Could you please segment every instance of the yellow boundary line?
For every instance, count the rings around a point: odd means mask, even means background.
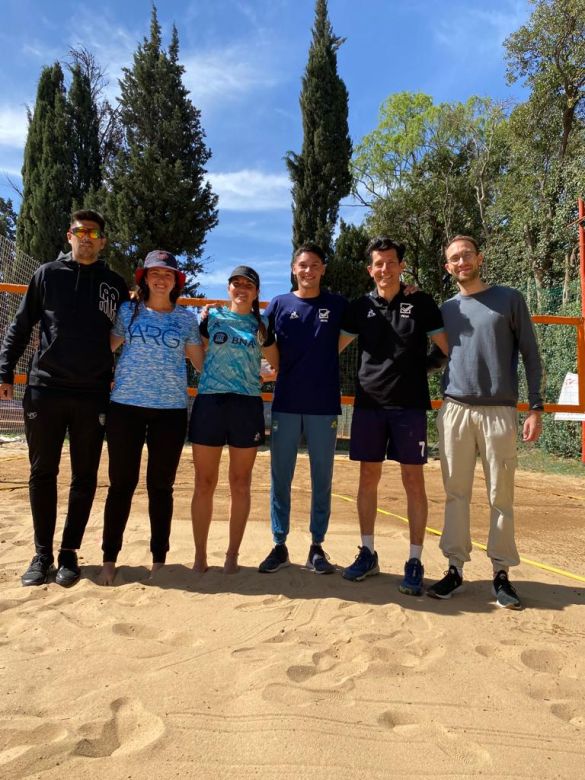
[[[555,574],[580,582],[585,583],[585,576],[579,575],[553,566],[520,556],[521,562],[547,572]],[[399,515],[377,507],[377,512],[383,515],[394,517],[408,524],[408,518]],[[356,500],[344,495],[332,493],[334,497],[355,505]],[[472,540],[472,547],[486,551],[487,549],[486,545],[480,543]],[[441,531],[427,526],[426,532],[436,536],[441,536]]]

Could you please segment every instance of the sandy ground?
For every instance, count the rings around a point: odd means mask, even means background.
[[[289,543],[293,565],[273,575],[259,575],[255,568],[271,547],[268,519],[269,457],[262,452],[255,471],[253,510],[241,553],[242,572],[227,577],[220,570],[227,542],[225,470],[221,478],[210,542],[212,569],[203,576],[191,573],[193,550],[189,514],[192,480],[189,450],[184,451],[176,493],[176,508],[169,565],[151,581],[147,580],[148,527],[144,489],[138,490],[114,587],[102,589],[93,582],[99,569],[101,518],[107,481],[105,456],[98,493],[82,551],[83,580],[69,591],[54,584],[24,589],[18,581],[32,554],[26,453],[21,447],[1,446],[0,451],[0,673],[0,775],[4,778],[189,778],[478,777],[585,778],[585,486],[580,480],[522,473],[517,476],[518,538],[521,556],[576,575],[576,579],[523,562],[512,574],[527,607],[519,613],[496,608],[490,592],[490,565],[480,549],[466,569],[467,591],[446,602],[403,596],[396,590],[407,551],[405,504],[396,467],[387,464],[378,506],[391,514],[379,517],[376,542],[383,574],[360,583],[348,583],[338,575],[319,577],[305,570],[309,498],[306,457],[300,457],[294,488],[294,521]],[[356,466],[340,456],[335,469],[333,513],[326,547],[334,562],[346,566],[357,552]],[[427,468],[431,528],[441,529],[442,497],[437,462]],[[428,583],[440,577],[445,567],[436,535],[428,535],[424,557]],[[473,518],[473,538],[485,543],[484,480],[478,472]],[[67,485],[68,465],[64,459],[60,484]]]

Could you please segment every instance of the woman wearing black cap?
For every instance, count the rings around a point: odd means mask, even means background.
[[[200,372],[203,360],[203,351],[195,313],[175,304],[185,283],[185,275],[178,270],[175,256],[163,250],[155,250],[147,255],[143,268],[137,270],[135,276],[138,287],[135,299],[121,306],[111,333],[112,351],[124,344],[116,369],[106,428],[110,484],[105,508],[103,542],[103,568],[98,581],[106,586],[113,582],[117,557],[120,550],[133,496],[139,477],[141,456],[145,440],[148,448],[147,484],[151,533],[152,571],[159,569],[165,562],[168,549],[173,508],[173,486],[187,429],[187,376],[185,356]]]
[[[238,555],[250,509],[250,492],[252,471],[258,448],[266,440],[260,374],[261,349],[272,365],[276,362],[276,346],[266,346],[266,322],[260,315],[258,298],[260,281],[255,270],[246,266],[237,266],[230,276],[228,283],[229,307],[210,308],[206,319],[200,323],[201,333],[207,345],[205,360],[189,427],[189,439],[193,444],[195,487],[192,504],[192,516],[195,547],[194,571],[201,573],[207,570],[207,539],[213,511],[213,497],[217,482],[222,449],[226,443],[229,448],[230,520],[229,543],[224,566],[224,573],[238,572]]]

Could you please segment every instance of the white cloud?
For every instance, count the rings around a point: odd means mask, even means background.
[[[249,169],[244,169],[239,171],[226,173],[209,173],[208,177],[214,190],[219,196],[219,208],[232,211],[254,212],[286,209],[290,209],[290,181],[285,174],[271,174]]]
[[[0,107],[0,145],[18,148],[23,148],[25,143],[28,129],[28,121],[25,106],[14,106],[6,105]]]
[[[438,42],[446,48],[462,53],[469,49],[468,43],[472,42],[471,51],[484,57],[491,55],[499,60],[502,56],[501,48],[504,41],[508,36],[526,22],[529,11],[525,0],[507,0],[497,10],[491,7],[487,9],[461,7],[457,9],[457,21],[455,25],[452,19],[442,19],[435,28],[435,36]]]

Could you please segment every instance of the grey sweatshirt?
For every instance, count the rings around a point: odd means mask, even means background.
[[[512,288],[495,285],[477,294],[465,296],[458,294],[444,303],[441,308],[449,343],[449,361],[443,377],[443,391],[445,396],[469,405],[504,406],[515,406],[518,400],[518,355],[522,355],[527,379],[529,408],[542,409],[541,385],[542,369],[536,338],[526,303],[520,292]]]

